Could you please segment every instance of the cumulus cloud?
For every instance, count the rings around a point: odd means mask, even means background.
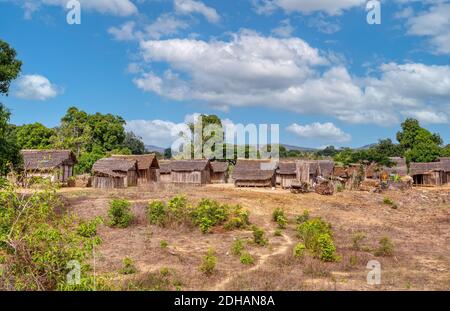
[[[203,15],[209,22],[214,23],[218,23],[220,20],[220,16],[215,9],[207,6],[201,1],[187,0],[174,0],[174,4],[175,10],[178,14],[191,14],[195,13]]]
[[[15,95],[20,98],[30,100],[37,100],[44,101],[55,97],[62,92],[59,87],[51,83],[46,77],[39,75],[23,75],[18,81],[16,87]]]
[[[186,22],[177,18],[170,14],[164,14],[157,18],[156,21],[146,27],[145,30],[149,37],[154,39],[158,39],[163,36],[178,34],[179,30],[187,29],[190,25]]]
[[[450,91],[450,66],[431,66],[415,63],[403,64],[391,63],[375,68],[374,76],[356,77],[351,75],[344,65],[334,63],[328,56],[299,38],[283,38],[265,37],[251,31],[243,31],[233,35],[230,41],[206,41],[190,39],[148,40],[140,43],[142,57],[144,62],[166,64],[170,68],[159,74],[154,72],[145,73],[135,78],[134,82],[138,88],[177,100],[195,100],[218,106],[263,106],[306,114],[315,114],[331,116],[347,122],[358,123],[373,123],[387,126],[398,122],[402,111],[430,111],[438,114],[448,110]],[[429,118],[431,122],[442,121],[442,118]]]
[[[130,21],[125,23],[119,27],[111,27],[108,29],[108,33],[109,33],[113,36],[115,40],[122,41],[131,41],[136,39],[136,35],[134,31],[135,26],[135,22]]]
[[[86,9],[86,10],[99,12],[99,13],[112,15],[119,16],[129,16],[137,13],[138,11],[137,7],[129,0],[77,0],[80,2],[82,10]],[[22,6],[25,11],[25,18],[31,18],[31,15],[38,10],[40,6],[44,5],[59,6],[65,9],[68,2],[67,0],[26,0],[22,2]]]
[[[125,127],[127,131],[131,131],[141,137],[146,145],[153,145],[163,147],[170,147],[179,137],[180,132],[185,133],[189,130],[185,123],[175,123],[170,121],[158,120],[131,120],[127,122]]]
[[[300,125],[295,123],[286,128],[287,130],[295,134],[299,137],[309,140],[318,140],[322,142],[331,143],[342,143],[347,142],[351,140],[351,136],[343,131],[332,123],[329,122],[325,123],[320,123],[316,122],[311,124],[304,125]]]
[[[414,15],[410,12],[407,16],[408,34],[410,35],[427,37],[433,49],[433,52],[437,54],[450,54],[450,3],[439,3],[432,6],[427,10]]]
[[[324,12],[329,15],[340,15],[344,11],[356,7],[363,7],[367,0],[252,0],[257,13],[264,14],[270,13],[280,8],[289,13],[298,12],[306,14],[310,14],[314,12]]]
[[[276,28],[272,30],[272,33],[277,36],[284,38],[290,37],[294,31],[295,30],[293,26],[291,24],[289,19],[284,19],[286,20],[281,21],[280,25]]]

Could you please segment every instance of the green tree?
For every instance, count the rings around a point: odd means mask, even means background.
[[[124,147],[130,149],[131,153],[137,155],[141,155],[145,153],[145,146],[142,140],[142,138],[136,135],[132,132],[127,132],[123,143]]]
[[[336,155],[339,151],[334,148],[336,147],[332,146],[328,146],[322,150],[317,152],[318,155],[321,156],[328,157],[332,157]]]
[[[167,159],[171,159],[172,157],[172,149],[170,148],[166,148],[164,151],[164,158]]]
[[[28,124],[21,126],[15,128],[17,142],[18,146],[22,149],[48,149],[52,147],[52,138],[56,135],[56,131],[54,129],[50,129],[46,127],[40,123],[36,123],[32,124]]]
[[[103,149],[97,146],[90,152],[83,152],[78,158],[78,162],[75,166],[75,174],[87,174],[91,173],[92,168],[95,162],[107,156],[107,155],[103,150]]]
[[[4,176],[8,173],[10,166],[18,167],[21,161],[20,152],[19,148],[17,145],[14,133],[13,128],[9,123],[10,117],[10,111],[0,102],[0,175]],[[8,43],[0,40],[0,95],[8,95],[10,84],[13,80],[17,78],[21,70],[22,62],[16,59],[16,51],[10,47]]]

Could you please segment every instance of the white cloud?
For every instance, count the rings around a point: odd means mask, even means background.
[[[77,0],[80,2],[82,10],[95,11],[104,14],[119,16],[129,16],[137,13],[138,11],[137,7],[129,0]],[[59,6],[65,9],[67,4],[68,0],[26,0],[21,4],[25,11],[25,17],[30,18],[33,13],[37,11],[40,6],[43,5]]]
[[[189,24],[182,20],[178,19],[170,14],[164,14],[156,19],[156,21],[146,27],[145,31],[148,36],[153,39],[158,39],[163,36],[173,35],[178,33],[179,30],[186,29],[189,27]]]
[[[431,46],[433,52],[437,54],[450,54],[450,3],[437,3],[429,8],[428,10],[421,12],[415,15],[410,11],[405,14],[399,16],[407,18],[408,34],[410,35],[427,37]]]
[[[108,32],[113,36],[115,40],[122,41],[131,41],[136,39],[136,36],[134,30],[135,26],[135,22],[131,21],[125,23],[119,27],[109,27]]]
[[[178,124],[170,121],[158,120],[131,120],[127,122],[125,127],[127,131],[131,131],[141,137],[146,145],[152,145],[162,147],[170,147],[179,137],[179,133],[188,131],[187,125],[183,123]]]
[[[286,20],[281,21],[280,25],[276,28],[272,30],[272,33],[277,36],[279,37],[286,38],[291,36],[295,29],[291,24],[289,19],[284,19]]]
[[[44,101],[55,97],[62,92],[61,91],[60,88],[50,82],[46,77],[39,75],[23,75],[18,81],[16,87],[15,95],[20,98],[30,100],[37,100]]]
[[[230,41],[205,41],[189,39],[154,40],[142,41],[140,45],[144,62],[155,63],[160,62],[166,64],[170,68],[160,75],[154,72],[142,74],[133,81],[142,90],[152,92],[176,100],[193,100],[205,102],[214,107],[245,106],[262,106],[305,114],[315,114],[331,116],[347,122],[368,124],[373,123],[387,126],[398,122],[404,111],[430,111],[439,115],[444,111],[448,111],[450,92],[450,66],[429,66],[422,64],[385,64],[374,70],[374,76],[356,77],[351,75],[344,65],[335,63],[326,53],[322,53],[299,38],[282,39],[262,36],[253,32],[243,31],[234,35]],[[444,120],[441,118],[434,118],[434,122]]]
[[[311,124],[305,125],[300,125],[295,123],[286,128],[287,130],[295,134],[299,137],[308,140],[318,140],[322,142],[333,143],[342,143],[347,142],[351,140],[351,136],[343,131],[332,123],[329,122],[325,123],[320,123],[316,122]]]
[[[220,20],[220,16],[215,9],[207,6],[201,1],[187,0],[174,0],[175,11],[179,14],[190,14],[197,13],[203,15],[209,22],[214,23],[218,23]]]
[[[429,123],[439,124],[439,123],[443,124],[448,122],[449,118],[448,114],[444,113],[439,113],[432,111],[422,110],[418,110],[420,111],[406,111],[402,113],[406,116],[414,118],[418,120],[422,123]]]
[[[308,14],[319,11],[327,13],[329,15],[340,15],[344,11],[356,7],[363,7],[367,0],[252,0],[257,13],[264,14],[269,14],[278,8],[282,9],[288,13],[299,12],[306,14]]]

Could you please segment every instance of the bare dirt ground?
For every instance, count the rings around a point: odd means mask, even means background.
[[[235,188],[230,185],[212,185],[204,187],[188,187],[178,188],[172,184],[110,191],[75,188],[61,190],[70,210],[82,219],[91,219],[97,216],[107,217],[108,203],[112,198],[128,199],[133,204],[134,222],[128,229],[117,229],[102,225],[98,230],[103,243],[96,249],[95,273],[111,277],[120,289],[135,289],[130,283],[143,281],[149,288],[167,290],[385,290],[450,290],[450,188],[417,188],[403,192],[388,192],[381,194],[353,191],[346,191],[330,196],[321,196],[313,193],[298,195],[283,190]],[[250,221],[264,229],[270,242],[264,248],[248,242],[247,250],[255,259],[255,265],[242,265],[238,257],[231,254],[231,246],[235,238],[252,239],[252,231],[227,231],[219,229],[210,234],[202,234],[198,229],[184,228],[161,228],[149,225],[146,216],[147,202],[157,199],[167,200],[177,194],[184,194],[194,204],[204,197],[230,204],[240,204],[250,211]],[[296,236],[294,216],[302,214],[307,209],[312,217],[321,217],[332,224],[337,250],[342,259],[335,263],[326,263],[310,257],[300,260],[292,258],[294,244],[300,242]],[[277,227],[271,220],[271,214],[276,207],[282,207],[291,220],[288,227],[278,238],[273,234]],[[205,276],[198,269],[203,257],[211,246],[215,249],[217,257],[217,270],[210,276]],[[367,285],[367,263],[373,258],[381,263],[382,276],[381,285]],[[385,236],[390,238],[395,245],[393,257],[375,257],[374,252],[380,239]],[[123,276],[118,273],[125,257],[133,258],[138,271],[135,275]],[[352,237],[357,233],[363,233],[367,237],[363,242],[363,250],[357,251],[352,248]],[[395,210],[382,202],[387,196],[399,206]],[[159,243],[163,240],[168,242],[168,248],[162,248]]]

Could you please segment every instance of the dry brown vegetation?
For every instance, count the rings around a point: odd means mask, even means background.
[[[314,193],[296,195],[283,190],[255,189],[238,189],[228,185],[209,185],[205,187],[180,188],[170,185],[109,191],[76,188],[61,190],[70,210],[83,219],[91,219],[97,216],[107,217],[108,201],[114,198],[126,199],[132,202],[135,219],[131,226],[125,229],[111,228],[103,224],[99,229],[99,234],[103,241],[96,251],[96,273],[109,276],[121,289],[198,290],[432,290],[450,290],[450,188],[424,188],[378,194],[354,191],[346,191],[330,196],[321,196]],[[229,204],[240,204],[250,211],[250,221],[265,230],[269,241],[268,245],[263,247],[252,244],[252,230],[228,231],[216,227],[211,234],[203,234],[196,228],[162,228],[147,224],[146,209],[148,202],[157,199],[167,200],[178,194],[185,194],[193,204],[205,197]],[[302,214],[307,209],[312,217],[321,217],[332,224],[337,252],[342,258],[339,262],[331,263],[322,262],[309,256],[299,260],[293,257],[292,250],[299,241],[296,235],[295,216]],[[236,238],[247,239],[246,249],[256,261],[253,265],[242,265],[238,256],[232,254],[231,247]],[[373,259],[380,261],[382,270],[382,285],[369,286],[366,281],[368,261]],[[217,266],[213,275],[207,276],[197,269],[209,248],[214,248],[217,258]],[[278,225],[271,221],[272,211],[278,207],[282,207],[289,219],[289,224],[280,237],[274,235]],[[394,244],[393,256],[377,258],[374,254],[382,237],[388,237]],[[119,275],[123,260],[127,256],[134,261],[137,272],[132,275]],[[359,233],[367,237],[361,241],[359,251],[353,247],[353,239]],[[387,197],[396,204],[396,209],[384,202]],[[161,241],[167,241],[168,247],[161,247]]]

